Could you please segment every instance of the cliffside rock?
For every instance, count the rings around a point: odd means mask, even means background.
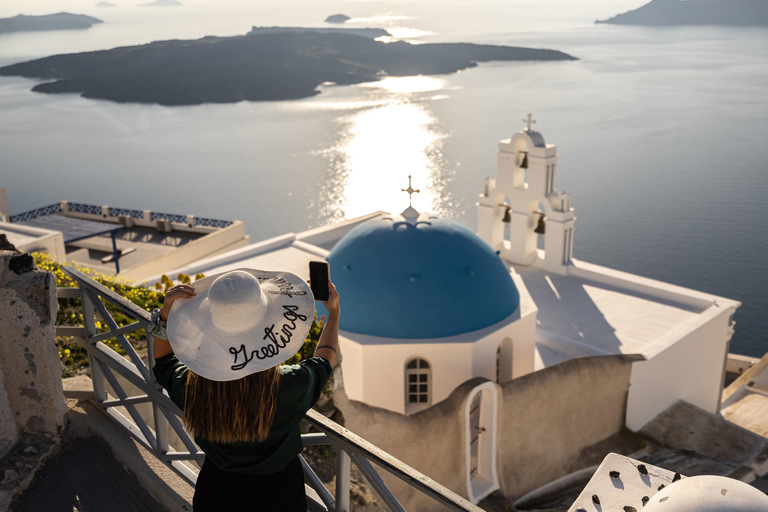
[[[652,0],[651,2],[639,8],[606,20],[599,20],[595,23],[658,26],[693,25],[768,26],[768,3],[764,0],[699,0],[693,1],[671,0]]]
[[[89,28],[95,24],[103,23],[102,20],[84,15],[80,15],[61,12],[61,13],[37,16],[18,15],[13,17],[0,19],[0,33],[31,31],[66,30],[79,29],[85,29]]]

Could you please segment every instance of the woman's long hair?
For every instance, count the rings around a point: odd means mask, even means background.
[[[280,377],[277,366],[233,381],[223,382],[208,380],[189,370],[186,384],[184,414],[186,427],[191,434],[213,442],[222,443],[230,443],[240,441],[264,441],[267,437],[275,414]]]

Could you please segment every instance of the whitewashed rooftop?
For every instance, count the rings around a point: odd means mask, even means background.
[[[547,366],[573,357],[622,354],[639,354],[648,359],[663,350],[686,333],[695,329],[710,316],[729,306],[738,307],[738,302],[723,298],[579,261],[574,259],[568,275],[559,275],[534,267],[511,265],[511,269],[520,276],[538,308],[536,340],[540,365]]]
[[[519,288],[521,279],[526,290],[520,290],[521,295],[530,295],[538,309],[536,340],[536,369],[542,368],[576,357],[601,355],[640,354],[648,360],[720,312],[722,307],[739,307],[739,302],[574,260],[566,275],[551,273],[534,266],[510,265],[510,271],[520,277],[515,280]],[[212,275],[239,268],[276,269],[288,271],[307,279],[309,261],[326,258],[329,252],[342,237],[357,225],[387,213],[377,212],[337,224],[298,233],[291,233],[250,245],[173,270],[167,274],[173,278],[179,273]],[[159,275],[145,281],[150,285],[159,280]]]
[[[299,233],[290,233],[231,251],[167,272],[170,277],[175,278],[180,272],[191,276],[200,273],[209,276],[240,268],[289,271],[305,279],[309,278],[308,263],[313,260],[324,260],[333,246],[347,233],[356,226],[370,219],[386,214],[386,212],[376,212],[371,214],[335,224]],[[159,280],[160,276],[153,276],[144,282],[150,286]]]

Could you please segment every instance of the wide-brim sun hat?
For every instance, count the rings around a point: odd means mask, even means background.
[[[178,359],[192,371],[207,379],[217,381],[232,381],[283,363],[297,353],[303,344],[312,324],[314,313],[314,298],[306,282],[294,274],[287,272],[274,272],[242,268],[206,277],[191,284],[197,294],[193,297],[177,300],[172,306],[167,325],[168,338]]]

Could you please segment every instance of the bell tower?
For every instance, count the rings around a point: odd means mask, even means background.
[[[505,260],[515,264],[539,266],[550,272],[566,274],[573,254],[573,236],[575,219],[570,193],[557,191],[555,184],[557,168],[557,146],[545,143],[543,136],[531,126],[536,122],[529,113],[523,121],[528,126],[510,138],[500,141],[498,147],[498,165],[496,178],[485,178],[483,191],[478,201],[478,234]]]

